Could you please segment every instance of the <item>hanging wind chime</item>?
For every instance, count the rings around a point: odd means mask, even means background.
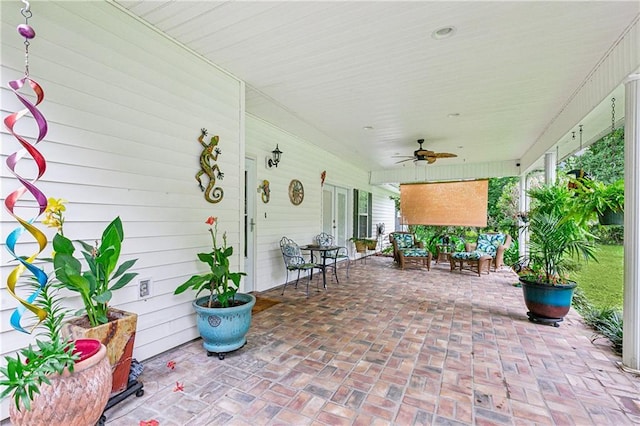
[[[17,26],[17,32],[24,38],[25,54],[25,68],[24,75],[21,79],[9,81],[7,85],[25,108],[10,114],[4,120],[4,125],[23,148],[7,156],[6,163],[9,170],[22,185],[6,196],[5,208],[20,225],[6,236],[6,248],[18,264],[7,276],[7,290],[20,304],[12,314],[10,320],[11,325],[17,330],[28,333],[21,325],[22,317],[26,309],[35,314],[41,323],[46,317],[46,312],[33,303],[48,281],[47,273],[33,263],[39,254],[47,247],[47,236],[33,224],[47,207],[47,199],[43,192],[34,185],[43,175],[46,169],[46,162],[44,157],[35,146],[46,137],[48,128],[47,121],[37,106],[44,100],[44,90],[29,74],[29,50],[30,42],[35,36],[35,31],[29,24],[29,20],[32,16],[29,1],[23,0],[24,6],[20,11],[26,22]],[[27,269],[38,282],[38,289],[24,299],[16,294],[16,285]],[[16,247],[25,231],[37,242],[38,250],[30,255],[16,254]],[[37,166],[37,175],[30,179],[16,172],[17,165],[27,154]],[[37,135],[31,144],[26,135],[18,133],[15,128],[18,121],[30,117],[37,130]],[[23,197],[27,192],[37,203],[37,213],[28,219],[21,217],[25,202],[21,202]],[[36,95],[34,104],[20,90],[29,89]]]

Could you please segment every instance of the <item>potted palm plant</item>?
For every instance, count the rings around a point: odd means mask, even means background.
[[[526,225],[529,232],[529,256],[524,268],[519,273],[519,280],[522,285],[525,303],[529,311],[527,315],[531,321],[552,324],[557,327],[570,308],[574,290],[577,284],[567,278],[568,267],[576,257],[586,260],[591,259],[596,260],[592,236],[588,231],[586,225],[572,220],[570,215],[572,203],[570,190],[564,185],[548,185],[528,191],[534,203],[528,215],[529,219]]]
[[[216,217],[211,216],[206,220],[212,240],[212,251],[207,253],[198,253],[198,259],[209,266],[209,272],[194,275],[175,289],[174,294],[180,294],[190,288],[196,292],[195,299],[192,303],[197,315],[197,325],[208,355],[218,354],[219,359],[224,359],[225,354],[241,347],[246,343],[246,336],[251,323],[251,312],[256,300],[254,296],[250,294],[238,293],[241,278],[245,272],[230,272],[229,258],[233,255],[233,247],[227,246],[226,232],[222,236],[222,246],[217,242],[218,222]],[[203,291],[208,294],[199,297]]]
[[[109,360],[113,370],[112,394],[120,393],[130,387],[129,378],[137,321],[137,314],[113,308],[109,304],[114,292],[129,283],[138,273],[128,272],[138,259],[127,260],[118,265],[124,236],[122,221],[118,216],[105,228],[100,239],[93,245],[80,241],[75,241],[82,247],[81,253],[89,269],[83,271],[83,265],[75,256],[75,243],[64,235],[64,200],[50,198],[48,204],[43,222],[47,226],[56,228],[57,232],[53,239],[54,258],[52,258],[55,276],[61,287],[79,294],[84,306],[77,316],[63,325],[63,333],[74,338],[94,338],[105,344],[108,348]],[[141,385],[131,391],[136,392],[141,391]]]
[[[13,425],[57,424],[62,425],[82,425],[95,424],[101,417],[108,400],[111,388],[111,370],[106,354],[106,347],[96,340],[90,339],[69,340],[62,336],[61,327],[67,311],[61,307],[60,300],[54,293],[59,289],[52,284],[45,284],[35,301],[36,305],[44,313],[45,319],[35,328],[41,331],[37,334],[36,345],[30,345],[22,350],[14,357],[5,357],[5,366],[0,369],[1,376],[0,385],[4,388],[0,397],[11,396],[13,403],[10,407],[10,416]]]

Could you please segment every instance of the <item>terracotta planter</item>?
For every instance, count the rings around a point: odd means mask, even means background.
[[[10,417],[13,425],[82,426],[95,425],[99,420],[108,401],[111,387],[111,370],[107,357],[107,351],[105,346],[100,344],[98,352],[82,361],[76,362],[73,374],[66,371],[62,374],[49,377],[51,384],[42,384],[39,388],[39,392],[32,401],[30,411],[22,408],[19,412],[14,404],[10,404]]]
[[[523,293],[526,305],[529,310],[528,314],[530,321],[552,324],[557,327],[559,322],[561,322],[570,309],[574,290],[577,285],[575,282],[559,285],[551,285],[538,283],[520,278],[519,280],[522,285]]]
[[[112,367],[113,380],[111,393],[115,394],[123,391],[127,388],[137,325],[137,314],[110,308],[107,315],[111,321],[97,327],[90,328],[86,317],[77,318],[68,322],[63,325],[63,334],[71,336],[75,339],[82,338],[91,338],[96,339],[106,346],[108,360]]]

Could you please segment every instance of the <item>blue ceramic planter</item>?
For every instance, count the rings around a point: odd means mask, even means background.
[[[569,311],[574,291],[577,284],[573,282],[561,285],[554,285],[542,284],[520,278],[522,286],[525,303],[529,311],[529,318],[533,321],[551,323],[556,326]]]
[[[246,335],[249,329],[251,322],[251,316],[252,308],[255,304],[256,300],[254,296],[250,294],[236,293],[235,299],[245,303],[238,306],[233,306],[226,308],[211,308],[200,306],[206,303],[208,296],[201,297],[195,300],[192,304],[196,312],[198,329],[203,341],[203,346],[207,351],[209,356],[215,353],[220,359],[224,359],[224,354],[242,347],[246,342]]]

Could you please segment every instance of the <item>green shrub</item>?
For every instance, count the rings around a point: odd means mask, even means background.
[[[509,247],[504,253],[504,264],[508,266],[512,266],[516,265],[519,261],[519,245],[517,239],[512,239],[511,245]]]
[[[601,338],[605,338],[609,340],[612,350],[617,354],[622,354],[623,326],[623,322],[622,313],[620,309],[608,307],[602,308],[594,307],[587,299],[584,292],[578,288],[573,298],[573,305],[576,309],[583,317],[584,321],[598,333],[591,338],[592,342]]]
[[[599,243],[606,245],[622,245],[624,240],[624,226],[613,225],[603,226],[599,224],[591,226],[590,232],[595,235],[598,239]]]
[[[413,225],[410,227],[410,231],[416,233],[416,239],[423,242],[425,247],[432,253],[436,253],[436,246],[444,235],[449,236],[451,242],[455,244],[455,251],[464,251],[465,238],[471,231],[477,238],[477,234],[465,227],[441,226]],[[475,237],[470,240],[475,242]]]

